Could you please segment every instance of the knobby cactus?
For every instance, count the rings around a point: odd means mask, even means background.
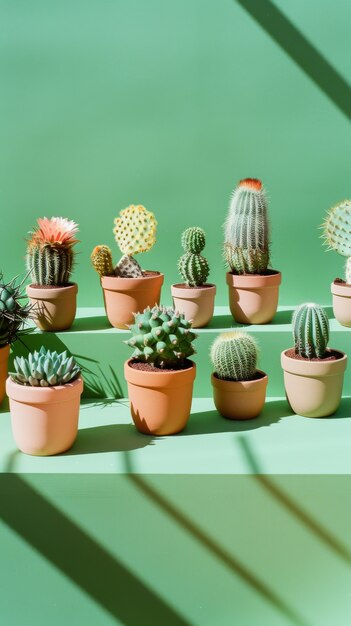
[[[201,228],[195,227],[190,227],[183,232],[182,239],[182,245],[185,253],[179,260],[178,265],[178,269],[186,284],[192,287],[198,287],[205,284],[209,274],[209,267],[207,259],[201,255],[201,253],[205,246],[206,241],[205,237],[205,233]]]
[[[0,348],[13,343],[16,339],[19,332],[23,329],[26,322],[30,317],[32,306],[22,302],[24,297],[23,288],[23,282],[16,285],[16,277],[7,283],[4,282],[3,274],[0,272]]]
[[[10,373],[11,379],[16,383],[21,385],[37,387],[46,387],[66,384],[76,379],[80,373],[80,368],[73,357],[68,355],[67,350],[59,354],[55,351],[46,350],[43,345],[39,350],[29,354],[27,358],[17,356],[14,360],[15,373]]]
[[[218,336],[213,343],[211,349],[211,358],[215,372],[219,379],[235,381],[245,381],[253,379],[257,368],[258,348],[256,342],[251,336],[244,332],[237,331],[223,333]]]
[[[108,246],[104,245],[97,245],[93,250],[91,256],[91,260],[94,268],[100,276],[111,276],[115,275],[112,258],[112,254],[111,250]]]
[[[27,267],[31,275],[32,282],[37,285],[65,286],[69,284],[70,276],[72,271],[74,258],[74,251],[73,247],[77,242],[75,236],[78,230],[78,225],[73,221],[60,217],[56,217],[48,218],[44,217],[37,220],[38,228],[30,233],[30,237],[27,244],[27,258],[26,256]]]
[[[322,236],[329,250],[334,249],[341,255],[347,257],[345,276],[346,280],[346,283],[351,284],[351,200],[346,200],[331,208],[328,212],[325,220],[322,226],[323,232]]]
[[[264,274],[269,264],[269,245],[268,204],[265,191],[261,182],[257,179],[246,178],[240,181],[233,193],[231,200],[227,218],[224,226],[225,234],[224,253],[226,261],[233,273],[238,274]]]
[[[325,355],[329,338],[329,323],[327,315],[325,311],[320,305],[312,303],[301,304],[294,312],[292,319],[293,332],[295,347],[295,352],[301,356],[309,359],[316,358],[323,358]]]
[[[148,307],[141,313],[134,314],[135,320],[129,328],[133,336],[125,343],[134,349],[132,356],[136,360],[149,363],[158,368],[166,368],[183,369],[186,359],[195,353],[192,343],[198,335],[191,330],[191,323],[181,314],[170,307],[156,306],[152,308]]]

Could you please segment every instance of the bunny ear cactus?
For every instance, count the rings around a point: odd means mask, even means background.
[[[253,379],[255,375],[257,367],[258,350],[256,342],[251,336],[244,332],[238,331],[223,333],[216,338],[211,348],[211,358],[217,377],[224,380],[237,381],[248,381]]]
[[[351,284],[351,200],[344,200],[344,201],[330,209],[322,226],[323,232],[322,236],[329,250],[333,249],[341,255],[347,257],[346,268],[346,283]]]
[[[46,350],[43,345],[40,350],[29,354],[27,358],[21,357],[15,357],[14,362],[15,372],[10,374],[11,379],[16,383],[21,385],[37,387],[44,387],[64,385],[75,380],[80,373],[80,368],[73,357],[68,355],[67,350],[59,354],[55,351]]]
[[[157,222],[153,213],[149,211],[142,205],[131,205],[120,212],[119,216],[114,221],[115,225],[114,230],[115,239],[123,255],[121,259],[117,264],[115,270],[116,274],[123,277],[135,277],[142,276],[143,272],[140,266],[133,257],[134,254],[150,251],[156,241],[156,236]]]
[[[265,191],[260,180],[251,178],[247,178],[240,181],[233,193],[227,218],[224,226],[225,234],[224,254],[231,271],[236,274],[264,274],[269,264],[269,237],[268,214],[268,204]]]
[[[24,297],[23,292],[23,283],[16,284],[16,277],[5,284],[3,274],[0,272],[0,348],[13,343],[17,337],[19,331],[24,327],[25,323],[30,317],[31,305],[21,303]]]
[[[209,266],[206,258],[201,255],[201,253],[205,246],[206,241],[203,229],[196,227],[190,227],[183,232],[182,239],[182,243],[185,253],[179,260],[178,265],[178,269],[181,275],[188,286],[194,287],[198,287],[205,284],[209,274]]]
[[[329,338],[329,323],[327,315],[325,311],[320,305],[312,303],[306,303],[300,305],[294,312],[292,319],[293,333],[295,345],[295,352],[302,357],[310,359],[315,358],[323,358],[325,355]]]

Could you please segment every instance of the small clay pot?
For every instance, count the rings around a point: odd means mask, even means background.
[[[190,415],[194,380],[196,375],[196,367],[194,362],[188,361],[189,365],[186,369],[170,371],[164,371],[160,369],[155,371],[144,371],[131,367],[132,358],[125,363],[124,370],[125,377],[128,384],[128,393],[132,418],[136,427],[140,432],[150,435],[168,435],[177,433],[184,429]]]
[[[255,418],[260,414],[265,404],[266,392],[268,381],[268,377],[262,370],[257,370],[257,378],[250,381],[239,381],[221,380],[214,372],[211,376],[211,381],[213,388],[213,393],[214,401],[217,411],[224,417],[228,419],[242,420]]]
[[[83,379],[79,378],[70,383],[61,386],[45,387],[35,387],[20,385],[8,378],[6,382],[6,390],[10,400],[10,410],[13,436],[19,449],[26,454],[38,456],[47,456],[61,453],[69,449],[73,444],[77,436],[80,401],[80,397],[83,390]]]
[[[34,306],[33,311],[33,319],[38,328],[44,331],[61,331],[70,328],[75,318],[77,305],[76,304],[78,288],[77,284],[75,283],[62,287],[29,285],[26,289],[27,294],[31,302]]]
[[[0,349],[0,403],[2,403],[4,399],[5,395],[5,389],[6,381],[8,374],[8,360],[10,352],[10,345],[6,345]]]
[[[262,324],[269,323],[273,318],[276,312],[278,306],[279,286],[281,283],[281,273],[273,270],[265,275],[237,275],[230,272],[226,273],[226,281],[228,285],[230,310],[236,322],[243,324]]]
[[[296,359],[287,355],[288,350],[281,352],[281,364],[284,371],[284,381],[287,400],[295,413],[302,416],[311,417],[322,417],[332,415],[337,409],[341,400],[344,374],[347,364],[347,355],[339,351],[340,358],[333,360],[320,360],[312,361],[304,359]]]
[[[209,323],[213,316],[214,310],[214,305],[216,290],[216,286],[212,284],[206,284],[200,287],[189,287],[184,284],[175,284],[171,286],[171,292],[175,309],[184,314],[186,319],[192,321],[192,328],[200,328],[205,326]]]
[[[351,285],[341,282],[333,282],[331,285],[331,292],[333,296],[333,308],[334,316],[340,324],[347,327],[351,327]]]
[[[103,290],[106,314],[111,325],[116,328],[125,329],[134,321],[133,313],[141,312],[148,306],[152,307],[160,303],[160,298],[161,290],[164,279],[164,274],[153,272],[146,272],[145,276],[134,278],[123,278],[115,276],[105,276],[101,278],[101,283]]]

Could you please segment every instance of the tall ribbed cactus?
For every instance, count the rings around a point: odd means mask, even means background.
[[[203,229],[196,227],[190,227],[183,232],[182,237],[182,243],[185,253],[179,260],[178,265],[178,269],[185,282],[192,287],[199,287],[206,283],[209,272],[209,266],[206,258],[199,253],[204,249],[206,241]]]
[[[232,272],[238,274],[262,274],[266,272],[269,262],[269,247],[268,204],[265,192],[261,182],[256,179],[248,178],[240,181],[233,193],[225,226],[225,237],[224,252],[226,260]]]
[[[306,303],[301,305],[294,311],[292,319],[293,333],[296,353],[303,357],[311,359],[314,358],[323,358],[326,351],[329,338],[329,323],[327,315],[325,311],[320,305],[313,303]]]
[[[244,332],[238,331],[229,332],[223,333],[216,338],[211,347],[211,358],[215,372],[219,378],[224,380],[241,381],[252,380],[255,374],[257,365],[258,351],[257,345],[255,341],[251,336]]]
[[[50,219],[44,217],[37,220],[38,228],[30,233],[30,238],[27,245],[27,254],[26,263],[34,284],[44,286],[66,286],[69,282],[73,266],[74,256],[73,246],[78,242],[75,236],[79,228],[76,223],[64,218],[53,217]]]
[[[140,266],[133,257],[134,254],[148,251],[152,248],[156,241],[156,236],[157,222],[153,213],[149,211],[142,205],[131,205],[120,212],[119,216],[114,221],[115,225],[114,229],[115,239],[123,255],[121,259],[117,264],[115,270],[117,274],[123,277],[133,277],[142,276],[143,272]]]
[[[5,284],[2,273],[0,271],[0,348],[13,343],[17,337],[19,331],[23,329],[25,323],[30,317],[30,313],[32,306],[27,303],[21,303],[24,297],[23,290],[23,283],[16,284],[16,277]]]
[[[112,258],[112,253],[109,247],[105,245],[99,245],[94,248],[92,252],[91,257],[92,264],[96,272],[101,276],[111,276],[115,275]]]
[[[348,257],[346,264],[346,283],[351,284],[351,200],[346,200],[331,208],[328,212],[325,220],[322,226],[323,230],[323,237],[329,250],[333,249],[337,251],[340,255]]]

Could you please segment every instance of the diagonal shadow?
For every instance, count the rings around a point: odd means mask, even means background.
[[[269,0],[236,0],[260,25],[300,67],[350,120],[351,118],[351,87],[348,83],[334,68],[328,61],[308,40],[280,10]]]
[[[169,606],[139,579],[86,533],[21,478],[13,474],[5,474],[0,477],[1,490],[0,505],[0,516],[5,523],[76,584],[113,616],[127,626],[139,626],[145,623],[145,619],[152,619],[152,625],[159,626],[190,626],[188,622]]]
[[[322,541],[349,565],[351,565],[351,552],[335,537],[318,523],[290,497],[268,478],[266,474],[261,473],[261,469],[254,455],[250,445],[246,437],[240,435],[237,440],[242,449],[244,455],[255,479],[275,498],[304,524]]]

